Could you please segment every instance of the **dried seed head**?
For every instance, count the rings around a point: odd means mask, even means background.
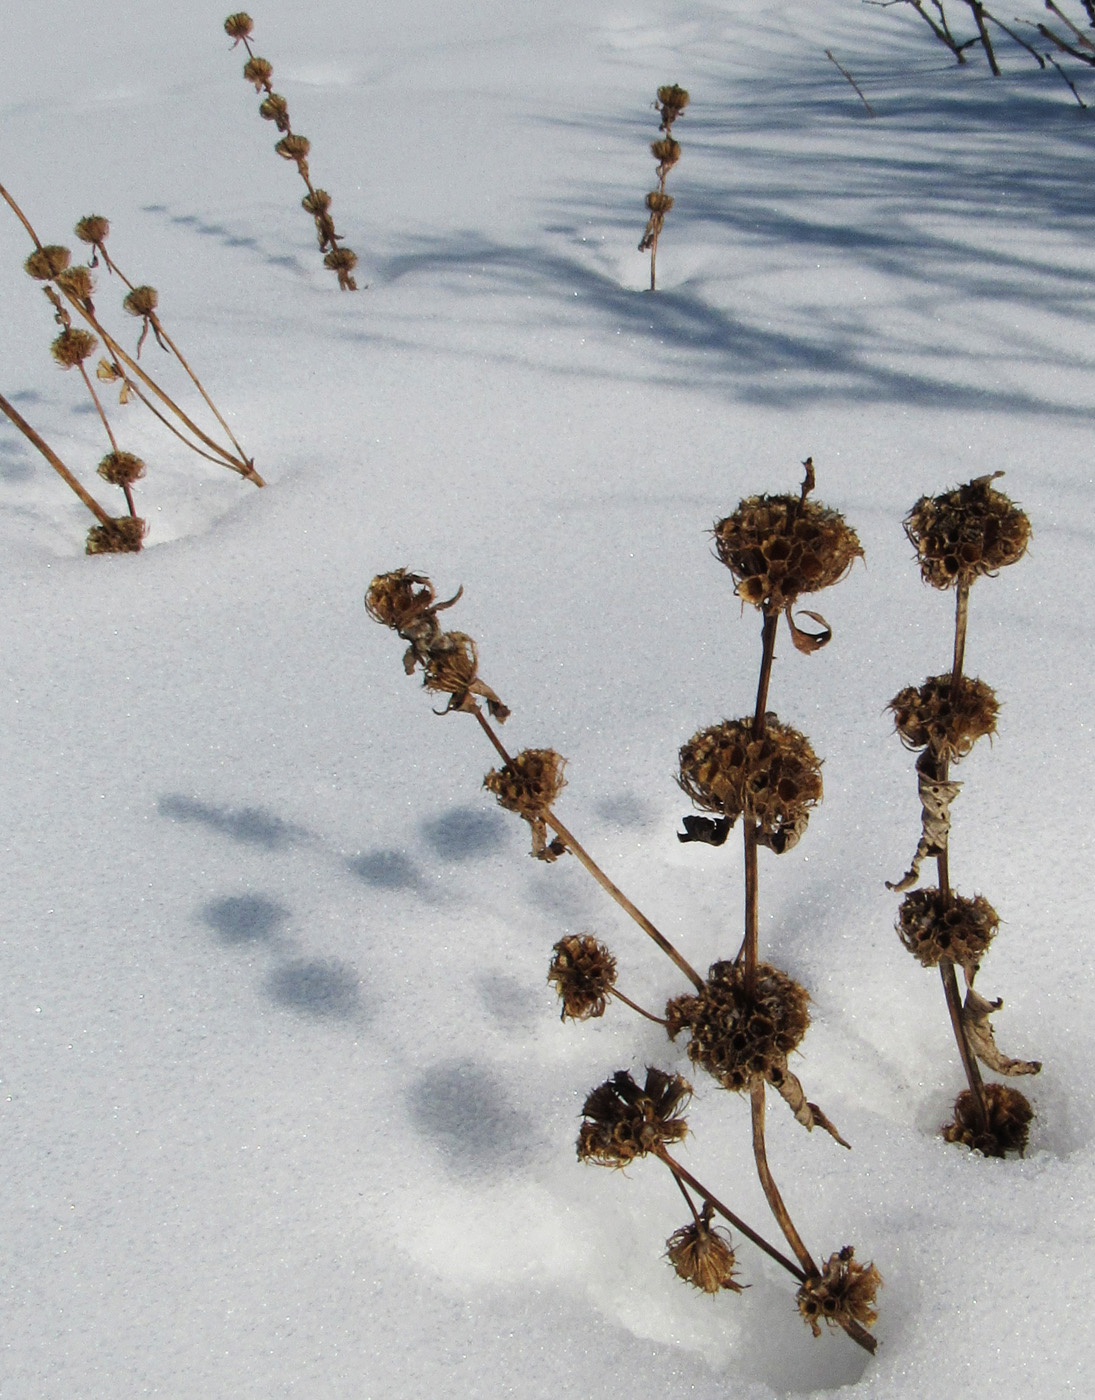
[[[123,301],[123,307],[130,314],[136,317],[149,317],[154,313],[158,305],[158,292],[152,286],[139,286],[128,292]]]
[[[937,888],[924,888],[907,893],[900,906],[896,926],[901,942],[924,967],[935,967],[941,958],[947,958],[963,967],[971,977],[999,928],[999,918],[991,904],[982,896],[966,897],[955,894],[945,895]]]
[[[762,736],[753,738],[753,719],[731,720],[698,732],[679,750],[679,784],[698,807],[725,816],[732,825],[742,813],[758,824],[758,840],[778,854],[793,848],[805,830],[811,810],[822,798],[820,763],[805,735],[769,715]]]
[[[103,216],[97,215],[90,215],[79,220],[74,229],[77,238],[84,243],[91,245],[100,245],[104,243],[109,234],[110,227],[109,220]]]
[[[668,132],[669,128],[689,104],[690,99],[688,91],[674,84],[660,86],[657,92],[657,101],[662,120],[661,129]]]
[[[734,1279],[735,1254],[728,1234],[720,1228],[711,1226],[712,1209],[709,1204],[704,1207],[699,1223],[694,1222],[676,1231],[666,1242],[666,1255],[677,1274],[682,1280],[709,1294],[714,1294],[722,1290],[731,1290],[740,1294],[744,1289]]]
[[[35,280],[48,281],[56,277],[70,265],[71,254],[69,249],[60,245],[47,245],[36,250],[24,261],[24,269]]]
[[[86,554],[140,552],[147,527],[146,521],[129,515],[113,519],[109,523],[92,527],[87,534]]]
[[[272,75],[272,66],[264,57],[250,57],[243,67],[243,77],[254,85],[257,93],[267,86]]]
[[[987,1156],[1002,1157],[1012,1151],[1024,1154],[1028,1142],[1029,1125],[1035,1115],[1025,1095],[1010,1086],[994,1082],[986,1082],[983,1086],[983,1096],[988,1118],[987,1128],[982,1126],[976,1103],[970,1091],[966,1089],[959,1094],[954,1105],[955,1121],[944,1126],[941,1133],[946,1141],[964,1145]]]
[[[271,92],[260,105],[259,110],[260,114],[263,118],[274,122],[280,131],[289,131],[289,118],[287,100],[282,96]]]
[[[484,786],[494,795],[501,806],[529,820],[536,819],[543,820],[565,784],[563,773],[566,760],[552,749],[527,749],[518,753],[500,769],[489,771],[484,780]]]
[[[583,1107],[584,1120],[579,1131],[577,1150],[580,1161],[620,1168],[651,1151],[682,1140],[687,1132],[687,1123],[678,1113],[686,1107],[692,1091],[690,1085],[682,1078],[648,1066],[644,1088],[640,1089],[628,1071],[620,1071],[589,1094]]]
[[[331,197],[325,190],[317,189],[305,196],[301,202],[304,209],[311,214],[316,215],[325,213],[330,209]]]
[[[722,1086],[738,1092],[766,1079],[778,1086],[786,1071],[787,1055],[797,1047],[809,1026],[808,995],[803,987],[781,971],[766,964],[757,964],[752,993],[747,990],[744,968],[727,960],[714,963],[701,992],[672,999],[665,1008],[669,1036],[674,1039],[683,1030],[689,1031],[688,1058],[712,1074]]]
[[[432,642],[425,665],[424,686],[431,691],[451,694],[452,698],[448,709],[461,709],[469,698],[469,693],[477,680],[478,659],[476,646],[472,638],[460,632],[449,632],[441,635]]]
[[[51,353],[56,362],[64,369],[70,369],[79,365],[97,349],[98,341],[94,335],[81,329],[65,328],[51,344]]]
[[[561,1020],[568,1018],[582,1020],[603,1016],[616,976],[616,961],[607,947],[590,934],[565,936],[555,944],[547,980],[557,991],[562,1002]]]
[[[802,594],[816,592],[839,581],[863,553],[857,536],[839,512],[797,495],[763,496],[746,498],[732,515],[714,524],[716,553],[736,580],[736,593],[741,599],[767,611],[784,610]]]
[[[357,290],[356,281],[350,274],[357,261],[356,255],[348,247],[338,247],[327,253],[324,258],[324,265],[337,273],[340,287],[344,290]]]
[[[225,32],[237,42],[249,37],[253,28],[253,22],[250,16],[244,12],[238,12],[227,17],[224,22]]]
[[[882,1284],[881,1276],[873,1264],[863,1265],[855,1262],[853,1247],[847,1246],[830,1256],[821,1276],[807,1277],[798,1291],[797,1300],[800,1313],[816,1337],[821,1335],[820,1323],[824,1321],[830,1326],[846,1326],[853,1322],[869,1329],[877,1319],[876,1295]]]
[[[952,688],[950,673],[929,678],[920,688],[906,687],[891,702],[889,707],[895,716],[895,728],[908,749],[928,748],[944,762],[957,761],[968,754],[978,739],[995,733],[999,706],[994,690],[980,679],[960,676],[958,685]]]
[[[663,215],[672,209],[674,202],[673,197],[661,191],[650,191],[645,198],[646,206],[654,215]]]
[[[137,456],[128,452],[117,451],[108,453],[100,462],[97,469],[98,474],[109,483],[118,486],[125,486],[131,484],[145,475],[145,463]]]
[[[310,142],[306,137],[295,134],[289,134],[276,143],[275,148],[276,152],[287,160],[299,162],[304,161],[310,150]]]
[[[74,265],[58,273],[56,279],[58,286],[69,295],[80,301],[89,301],[94,290],[94,281],[90,269],[83,265]]]
[[[667,136],[651,143],[650,150],[661,166],[667,170],[671,168],[678,162],[681,152],[680,144],[671,137]]]
[[[904,521],[906,535],[917,550],[923,581],[942,589],[972,583],[979,575],[992,574],[1023,557],[1031,535],[1029,517],[1006,496],[992,487],[991,482],[1004,473],[997,472],[935,497],[921,497]]]
[[[428,577],[400,568],[394,571],[374,577],[365,596],[365,606],[370,618],[404,635],[404,631],[430,615],[434,606],[435,589]]]

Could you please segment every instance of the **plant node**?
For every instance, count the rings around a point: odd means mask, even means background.
[[[493,793],[502,807],[519,815],[530,824],[532,835],[532,855],[551,862],[566,851],[565,845],[558,837],[548,843],[546,831],[546,821],[552,805],[565,783],[563,772],[566,760],[552,749],[527,749],[518,753],[500,769],[490,771],[484,779],[484,786]]]
[[[995,734],[999,705],[994,690],[980,679],[961,676],[956,687],[950,673],[931,677],[920,687],[907,686],[891,701],[889,707],[894,714],[896,730],[905,746],[911,750],[928,748],[943,762],[957,761],[969,754],[978,739]]]
[[[815,1337],[822,1335],[820,1324],[823,1320],[830,1326],[846,1327],[854,1322],[869,1329],[877,1319],[875,1299],[883,1280],[873,1264],[856,1264],[852,1246],[846,1246],[838,1252],[831,1255],[821,1275],[808,1277],[800,1287],[797,1297],[799,1310]]]
[[[935,967],[943,957],[963,967],[968,979],[972,979],[999,926],[999,916],[987,900],[979,894],[971,898],[952,893],[945,894],[937,888],[922,888],[906,894],[899,909],[896,928],[902,943],[924,967]]]

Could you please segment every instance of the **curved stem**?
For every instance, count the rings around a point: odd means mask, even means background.
[[[762,630],[762,656],[753,724],[753,738],[759,738],[764,730],[772,666],[774,658],[775,639],[780,614],[776,611],[765,612]]]
[[[57,455],[4,397],[0,395],[0,409],[37,449],[74,492],[103,525],[111,525],[111,518],[107,513],[65,466]]]
[[[761,1082],[751,1087],[751,1107],[753,1150],[759,1178],[773,1215],[807,1276],[818,1276],[820,1271],[793,1224],[773,1178],[767,1161],[764,1130],[765,1120],[765,1084]]]
[[[664,1027],[669,1025],[666,1020],[646,1010],[621,992],[615,987],[610,988],[610,994],[645,1018]]]
[[[118,445],[99,398],[87,373],[85,365],[82,361],[79,365],[80,371],[106,432],[112,448],[116,454],[119,450]]]

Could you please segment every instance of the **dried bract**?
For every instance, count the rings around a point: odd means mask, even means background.
[[[253,22],[250,16],[244,12],[238,12],[227,17],[224,22],[225,32],[237,42],[249,37],[253,28]]]
[[[69,249],[60,245],[46,245],[35,250],[24,262],[24,270],[35,280],[48,281],[56,277],[70,265],[71,254]]]
[[[81,364],[98,348],[98,341],[94,335],[81,329],[68,327],[55,338],[50,347],[53,358],[63,369],[71,369]]]
[[[672,999],[665,1008],[669,1036],[674,1039],[683,1029],[689,1033],[688,1058],[712,1074],[722,1086],[738,1092],[766,1079],[778,1087],[787,1072],[787,1056],[798,1046],[809,1024],[809,997],[804,988],[782,971],[763,963],[757,965],[752,993],[747,989],[744,968],[728,960],[713,963],[702,991]]]
[[[475,643],[469,636],[458,631],[439,635],[430,645],[425,665],[424,686],[431,691],[447,693],[452,697],[446,711],[459,710],[475,712],[477,696],[486,701],[492,717],[504,722],[510,712],[491,688],[478,678],[478,658]]]
[[[674,138],[667,136],[651,143],[650,150],[659,164],[658,173],[660,177],[669,170],[679,161],[681,153],[681,146]]]
[[[908,749],[930,748],[939,759],[947,762],[959,760],[969,753],[978,739],[995,733],[999,704],[992,688],[978,678],[960,676],[958,686],[953,686],[950,673],[931,677],[920,687],[907,686],[891,702],[889,707],[895,715],[895,729]]]
[[[762,735],[754,738],[752,718],[724,722],[696,733],[679,751],[679,784],[698,807],[724,816],[733,825],[742,814],[758,824],[757,841],[780,854],[796,845],[807,825],[810,811],[822,798],[822,782],[819,762],[806,736],[768,714]]]
[[[90,555],[98,554],[140,552],[147,527],[146,521],[129,515],[113,519],[107,524],[102,524],[91,528],[88,533],[86,544],[86,553]]]
[[[428,665],[430,648],[443,634],[436,616],[438,612],[452,606],[462,594],[462,588],[451,598],[443,602],[435,602],[435,590],[430,580],[425,576],[401,568],[373,578],[365,597],[365,609],[374,620],[395,630],[399,636],[410,643],[404,658],[404,668],[410,675],[417,664]]]
[[[816,1337],[821,1335],[820,1323],[824,1321],[830,1326],[846,1327],[853,1322],[869,1329],[877,1319],[876,1295],[882,1284],[881,1276],[873,1264],[862,1265],[855,1262],[853,1247],[846,1246],[837,1253],[831,1255],[821,1275],[807,1278],[800,1287],[797,1298],[800,1313]]]
[[[259,110],[260,114],[264,119],[273,121],[279,130],[286,132],[290,131],[287,101],[283,96],[271,92],[260,105]]]
[[[547,980],[557,991],[562,1002],[561,1019],[583,1020],[603,1016],[616,978],[616,960],[606,946],[590,934],[565,936],[555,944]]]
[[[698,1222],[694,1222],[674,1232],[666,1242],[666,1256],[679,1277],[705,1293],[714,1294],[723,1289],[740,1293],[745,1290],[734,1279],[735,1254],[725,1230],[711,1225],[712,1207],[707,1203]]]
[[[983,1084],[982,1092],[988,1119],[988,1126],[982,1125],[976,1101],[968,1089],[958,1095],[954,1106],[955,1120],[941,1128],[945,1141],[964,1145],[987,1156],[1002,1157],[1013,1151],[1023,1155],[1027,1145],[1030,1123],[1035,1115],[1028,1101],[1022,1093],[1008,1085],[991,1082]]]
[[[245,79],[253,84],[257,92],[268,86],[272,73],[272,66],[266,59],[259,57],[250,57],[243,67],[243,75]]]
[[[275,151],[286,160],[294,161],[299,165],[304,164],[310,151],[310,141],[306,137],[295,134],[288,134],[275,144]]]
[[[68,295],[80,301],[89,303],[94,289],[94,281],[90,269],[83,265],[74,265],[57,274],[56,280],[59,287]]]
[[[1030,523],[1027,515],[1005,495],[993,488],[991,482],[1004,473],[999,472],[978,478],[942,495],[920,498],[904,521],[906,535],[917,550],[923,581],[943,590],[961,583],[971,584],[980,575],[991,574],[1023,557],[1030,539]]]
[[[640,1089],[629,1072],[621,1070],[589,1094],[583,1107],[583,1119],[576,1150],[581,1161],[619,1168],[625,1167],[637,1158],[682,1140],[687,1132],[686,1120],[678,1114],[686,1107],[692,1091],[690,1085],[681,1077],[648,1066],[644,1088]]]
[[[924,967],[935,967],[941,958],[946,958],[963,967],[968,977],[972,977],[999,927],[999,918],[991,904],[982,896],[967,897],[955,894],[944,895],[938,888],[924,888],[907,893],[900,907],[896,926],[901,942]]]
[[[744,499],[732,515],[714,524],[716,554],[736,579],[736,594],[743,600],[769,612],[788,609],[802,593],[814,593],[839,581],[863,552],[856,534],[839,512],[797,495],[772,496],[764,495]]]
[[[532,834],[532,854],[537,858],[552,861],[565,852],[565,845],[557,838],[548,843],[546,831],[546,820],[552,804],[565,784],[563,773],[566,760],[552,749],[528,749],[518,753],[499,770],[491,770],[484,779],[484,786],[493,793],[502,807],[518,814],[529,823]]]
[[[111,484],[122,487],[130,485],[145,475],[145,463],[134,454],[122,451],[112,451],[103,457],[97,468],[98,475]]]

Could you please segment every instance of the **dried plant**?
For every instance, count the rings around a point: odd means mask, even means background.
[[[672,125],[689,104],[690,99],[687,91],[674,84],[659,87],[655,105],[661,118],[659,130],[663,134],[651,144],[650,149],[657,162],[658,188],[646,194],[646,204],[649,214],[647,225],[638,247],[640,252],[650,251],[650,291],[656,290],[656,259],[658,243],[666,215],[673,206],[673,198],[666,191],[667,174],[680,160],[681,146],[672,135]]]
[[[274,91],[271,84],[273,69],[268,60],[255,55],[250,43],[254,23],[248,14],[239,11],[224,20],[224,30],[233,40],[233,49],[242,42],[249,57],[243,68],[243,78],[254,86],[256,93],[264,94],[258,109],[264,120],[271,121],[282,135],[275,145],[276,154],[295,165],[307,189],[301,205],[313,218],[320,250],[324,255],[324,265],[337,275],[339,286],[344,291],[357,291],[357,283],[351,274],[358,261],[353,251],[342,243],[342,235],[337,234],[330,210],[331,196],[313,185],[309,167],[310,141],[292,131],[286,98]]]
[[[950,779],[951,765],[966,757],[979,739],[994,735],[999,704],[993,691],[984,681],[963,675],[970,592],[974,582],[1018,561],[1026,551],[1031,529],[1025,513],[993,486],[1000,471],[934,497],[922,497],[904,520],[906,534],[916,550],[923,581],[940,590],[955,589],[956,617],[951,671],[902,690],[891,703],[896,729],[906,748],[920,751],[916,766],[922,813],[920,838],[908,872],[888,888],[906,893],[896,920],[900,940],[924,967],[939,967],[953,1030],[968,1084],[955,1103],[955,1120],[942,1129],[945,1138],[993,1156],[1024,1150],[1033,1113],[1023,1095],[1011,1087],[983,1081],[978,1062],[1005,1077],[1038,1073],[1041,1063],[1008,1058],[997,1049],[990,1017],[1003,1003],[984,999],[973,987],[982,959],[999,927],[998,914],[983,895],[963,896],[951,888],[949,859],[951,808],[963,785]],[[925,859],[936,860],[938,887],[915,889]],[[962,967],[967,991],[962,1002],[955,967]]]
[[[800,838],[821,795],[820,763],[805,737],[769,713],[767,703],[778,623],[785,616],[794,646],[808,654],[823,647],[832,635],[823,618],[810,612],[821,631],[805,631],[791,617],[798,598],[838,581],[862,553],[856,535],[837,513],[809,500],[815,475],[810,461],[798,496],[752,497],[714,528],[719,556],[735,577],[737,595],[762,612],[762,659],[753,714],[701,730],[680,751],[680,784],[697,805],[716,817],[687,816],[681,840],[723,844],[731,827],[741,821],[745,856],[745,933],[736,957],[714,963],[705,978],[613,881],[561,820],[555,807],[564,785],[562,756],[548,747],[509,753],[494,726],[511,713],[478,675],[478,650],[465,634],[444,632],[437,614],[455,604],[463,590],[441,603],[429,578],[405,568],[374,577],[365,598],[367,612],[408,643],[403,664],[409,675],[421,668],[426,689],[445,689],[453,698],[445,709],[473,715],[502,762],[483,782],[499,803],[529,824],[532,856],[547,862],[572,855],[685,976],[692,990],[669,998],[663,1017],[642,1007],[618,989],[616,957],[594,934],[567,935],[555,944],[547,978],[560,996],[563,1020],[602,1017],[613,999],[664,1027],[671,1040],[686,1035],[688,1057],[722,1087],[749,1095],[754,1157],[764,1194],[794,1257],[784,1254],[727,1207],[668,1151],[687,1134],[684,1113],[692,1088],[680,1075],[649,1067],[642,1087],[622,1069],[587,1096],[578,1141],[579,1160],[620,1169],[650,1155],[669,1169],[688,1204],[692,1219],[667,1239],[667,1257],[680,1278],[706,1293],[740,1292],[731,1242],[711,1221],[716,1213],[790,1273],[799,1286],[798,1308],[816,1334],[819,1317],[841,1327],[856,1343],[873,1352],[874,1298],[881,1281],[873,1265],[857,1265],[848,1246],[819,1267],[793,1224],[770,1171],[765,1144],[765,1095],[770,1085],[809,1131],[817,1125],[847,1147],[820,1107],[810,1101],[788,1062],[809,1026],[809,995],[793,978],[758,957],[758,848],[786,853]],[[459,657],[451,682],[440,687],[436,678]]]

